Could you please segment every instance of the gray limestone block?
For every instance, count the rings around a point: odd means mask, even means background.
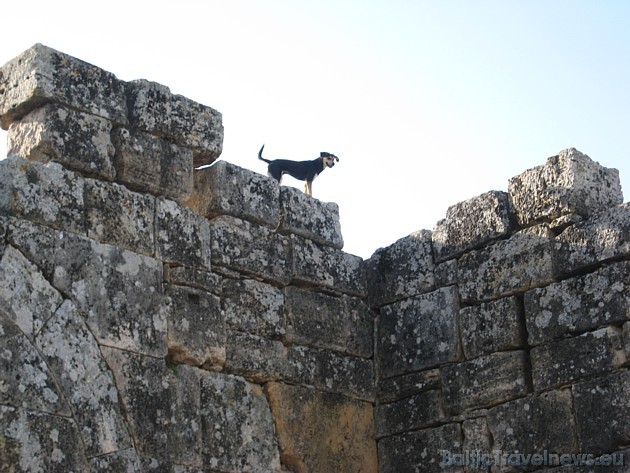
[[[630,390],[630,371],[625,371],[611,373],[605,376],[589,380],[576,384],[572,387],[579,436],[581,440],[580,451],[596,454],[613,451],[620,447],[628,445],[630,441],[630,398],[628,394]]]
[[[167,338],[169,358],[170,362],[177,364],[187,363],[194,366],[219,367],[225,363],[227,342],[224,315],[220,305],[220,299],[215,295],[202,290],[180,286],[166,285],[165,294],[168,298],[168,334]]]
[[[115,171],[112,160],[115,151],[110,138],[111,122],[106,119],[53,104],[49,104],[30,113],[10,126],[7,138],[7,154],[41,162],[55,161],[67,168],[82,174],[105,180],[114,180]]]
[[[328,203],[311,198],[299,190],[292,187],[282,186],[280,190],[280,209],[281,219],[278,231],[285,234],[290,233],[296,234],[320,244],[331,246],[340,250],[344,246],[339,216],[339,206],[332,202]]]
[[[458,334],[458,313],[459,309],[457,289],[451,286],[404,300],[381,308],[380,318],[378,322],[377,351],[379,358],[381,376],[385,378],[438,366],[442,364],[460,360],[460,344]]]
[[[363,265],[363,261],[360,257],[346,253],[341,250],[329,246],[321,245],[296,235],[290,235],[293,251],[293,258],[292,273],[293,279],[296,283],[317,286],[352,295],[362,297],[367,295],[365,272]]]
[[[458,262],[455,258],[447,261],[434,265],[434,270],[435,288],[439,288],[445,286],[457,284],[458,278]]]
[[[400,239],[388,247],[378,249],[364,264],[366,269],[368,289],[368,299],[371,306],[376,307],[395,302],[408,297],[433,290],[435,286],[433,254],[431,239],[431,232],[427,230],[421,230]]]
[[[324,391],[343,394],[349,397],[373,402],[375,397],[375,386],[373,361],[369,359],[343,355],[326,350],[294,345],[287,347],[288,371],[285,376],[286,381],[301,384],[311,385],[316,388]]]
[[[193,158],[191,150],[177,145],[165,139],[146,133],[121,127],[115,129],[112,133],[112,141],[115,147],[115,153],[113,160],[116,173],[116,180],[131,189],[173,199],[182,202],[188,199],[192,193],[193,183]]]
[[[625,203],[616,207],[611,208],[598,214],[587,220],[569,227],[557,237],[557,243],[564,253],[564,258],[562,262],[562,273],[571,273],[601,262],[630,256],[630,203]]]
[[[155,197],[131,191],[119,184],[85,179],[84,198],[87,236],[97,241],[110,244],[142,254],[150,256],[155,256]]]
[[[284,293],[276,287],[266,283],[250,279],[237,280],[225,278],[223,282],[221,305],[225,316],[227,327],[233,330],[255,334],[271,338],[276,338],[284,334],[286,330],[284,307]]]
[[[164,264],[164,281],[174,285],[190,287],[207,291],[217,295],[221,297],[222,291],[222,278],[217,274],[204,270],[182,266],[176,266],[169,264]]]
[[[428,427],[443,419],[444,415],[441,398],[439,390],[429,390],[394,402],[377,405],[375,409],[375,425],[377,438]]]
[[[577,450],[576,431],[576,426],[573,413],[573,400],[569,389],[544,392],[536,397],[528,397],[511,401],[491,409],[486,417],[489,430],[493,439],[493,450],[498,450],[504,455],[510,454],[517,451],[521,453],[539,453],[545,451],[552,452],[571,453]],[[514,471],[512,466],[501,464],[496,471]],[[598,428],[603,429],[601,424]]]
[[[282,342],[247,333],[227,330],[227,342],[226,361],[222,371],[229,373],[242,376],[253,382],[262,383],[283,379],[288,371],[287,351]]]
[[[85,315],[88,326],[100,344],[107,345],[163,358],[167,352],[166,338],[167,326],[162,285],[162,264],[155,259],[109,245],[101,244],[86,238],[60,232],[53,254],[55,267],[52,284],[73,301]]]
[[[578,379],[609,371],[619,367],[626,362],[626,355],[623,349],[621,330],[614,327],[609,327],[585,333],[577,337],[558,340],[535,347],[531,351],[532,374],[534,389],[538,391],[566,384]]]
[[[298,344],[327,349],[347,354],[368,358],[372,357],[373,347],[373,322],[374,316],[370,309],[358,298],[345,295],[335,297],[313,291],[306,290],[291,286],[284,288],[285,295],[286,333],[283,338],[288,344]]]
[[[511,351],[492,354],[461,363],[447,365],[442,368],[442,387],[445,405],[450,413],[457,414],[472,409],[493,406],[525,395],[529,392],[528,379],[527,358],[524,351]]]
[[[508,190],[520,223],[525,226],[544,221],[548,222],[562,216],[576,213],[586,218],[605,209],[622,203],[623,199],[618,170],[604,167],[574,148],[569,148],[548,159],[545,165],[533,168],[509,180]]]
[[[37,266],[45,278],[50,280],[54,270],[54,261],[51,257],[59,231],[29,221],[10,218],[7,221],[7,243],[19,250],[26,258]]]
[[[130,122],[131,127],[174,141],[177,145],[193,150],[194,167],[210,164],[218,158],[222,151],[224,133],[221,113],[209,107],[193,101],[181,95],[174,95],[167,86],[145,80],[138,80],[126,83]]]
[[[524,298],[524,303],[529,344],[533,346],[571,334],[581,333],[605,325],[621,323],[629,318],[630,304],[630,262],[621,262],[604,266],[594,272],[526,292]]]
[[[521,293],[532,288],[546,285],[553,282],[558,273],[562,254],[556,249],[552,233],[545,224],[520,231],[507,240],[499,241],[487,247],[464,254],[458,262],[460,296],[464,302],[474,303],[486,301]]]
[[[203,372],[201,379],[201,422],[203,434],[202,456],[204,465],[212,470],[259,473],[275,473],[280,471],[280,460],[273,418],[267,399],[259,386],[246,382],[243,378],[217,373]]]
[[[113,74],[73,57],[40,44],[36,44],[0,68],[0,126],[5,130],[12,123],[42,105],[51,102],[105,118],[115,123],[123,124],[127,122],[127,102],[125,94],[125,83],[117,79]]]
[[[258,277],[276,284],[286,285],[290,280],[292,259],[291,244],[289,239],[272,231],[267,227],[229,216],[219,216],[210,221],[210,230],[212,238],[212,264]]]
[[[465,251],[476,248],[492,240],[508,235],[517,229],[515,213],[510,203],[508,194],[500,191],[491,191],[449,207],[447,211],[446,218],[438,222],[432,232],[433,249],[436,262],[444,261],[459,255]]]
[[[86,228],[84,198],[84,178],[70,171],[66,170],[58,163],[46,163],[32,162],[16,157],[10,157],[0,162],[0,215],[6,215],[30,221],[55,228],[80,234],[85,234]]]
[[[276,229],[280,222],[280,192],[279,187],[275,181],[254,172],[221,160],[209,167],[194,170],[194,186],[191,198],[186,203],[198,214],[211,218],[221,215],[228,215],[260,224]]]
[[[440,372],[438,368],[424,371],[413,373],[391,378],[383,379],[378,379],[377,390],[377,401],[384,403],[389,403],[418,394],[427,390],[440,387]]]
[[[164,262],[208,271],[211,267],[211,235],[209,222],[204,218],[194,213],[187,207],[174,201],[165,199],[156,199],[156,235],[157,257]]]
[[[421,472],[426,473],[457,473],[462,471],[460,467],[452,463],[452,455],[461,454],[462,450],[463,440],[461,425],[457,423],[452,423],[433,428],[424,429],[392,436],[378,440],[379,473]]]
[[[18,471],[31,472],[86,472],[90,470],[81,441],[77,426],[72,418],[40,412],[35,412],[24,409],[0,405],[0,453],[1,467],[8,472]]]
[[[12,323],[16,324],[25,335],[32,338],[53,315],[62,303],[63,299],[61,295],[40,272],[36,265],[32,263],[19,251],[11,246],[7,246],[0,262],[0,304],[6,316]]]
[[[523,312],[520,301],[514,296],[494,301],[460,309],[460,322],[462,345],[466,358],[470,359],[495,352],[516,349],[524,346],[526,334],[524,329]]]
[[[59,383],[66,398],[70,400],[74,418],[77,422],[87,456],[92,457],[131,447],[131,440],[119,405],[116,386],[110,370],[102,357],[98,344],[75,305],[66,300],[35,337],[35,343]]]

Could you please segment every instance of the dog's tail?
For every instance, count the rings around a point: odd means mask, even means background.
[[[264,148],[264,143],[260,150],[258,154],[258,158],[263,161],[269,164],[271,161],[266,159],[262,157],[262,152]]]

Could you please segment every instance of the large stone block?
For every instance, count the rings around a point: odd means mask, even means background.
[[[447,365],[442,368],[442,386],[445,405],[453,415],[473,408],[490,407],[525,395],[529,392],[527,366],[527,357],[523,351],[497,353],[485,356],[463,363]]]
[[[252,334],[228,330],[227,335],[227,342],[226,361],[222,371],[242,376],[249,380],[258,383],[281,380],[286,376],[289,371],[287,351],[282,342],[268,339]]]
[[[505,351],[523,347],[525,343],[525,333],[523,319],[523,312],[521,304],[515,296],[460,309],[460,324],[462,343],[465,356],[469,359],[499,351]]]
[[[457,289],[451,286],[386,306],[382,308],[378,324],[377,352],[380,359],[381,376],[385,378],[433,367],[460,359],[460,350],[458,332],[458,313],[459,309]]]
[[[492,240],[507,235],[516,230],[516,218],[507,193],[499,191],[491,191],[449,207],[445,218],[437,223],[432,233],[433,250],[436,262],[443,261],[456,256],[467,250],[478,247]]]
[[[0,68],[0,126],[5,129],[31,111],[47,103],[52,102],[108,119],[115,123],[127,123],[127,103],[125,95],[125,83],[117,79],[113,74],[73,57],[40,44],[36,44]]]
[[[164,281],[174,285],[190,287],[207,291],[221,297],[222,289],[221,277],[214,273],[199,269],[182,266],[175,266],[168,264],[164,264]]]
[[[452,455],[461,454],[463,441],[462,432],[460,424],[454,423],[428,429],[420,430],[384,438],[378,441],[379,473],[399,473],[403,472],[416,473],[428,473],[461,472],[461,467],[453,465],[450,461]]]
[[[284,339],[289,343],[324,348],[352,355],[369,358],[373,351],[373,325],[374,315],[361,299],[348,296],[334,297],[317,292],[300,289],[289,285],[285,290],[286,333]]]
[[[440,372],[437,368],[425,371],[413,373],[392,378],[379,379],[377,387],[377,401],[384,403],[389,403],[418,394],[424,391],[440,387]]]
[[[278,234],[265,227],[230,216],[220,216],[210,221],[210,229],[212,237],[212,264],[259,277],[275,283],[285,285],[290,281],[292,256],[290,240],[286,237]]]
[[[191,150],[177,145],[162,138],[135,130],[130,130],[126,128],[116,128],[112,134],[112,141],[115,147],[115,154],[113,160],[116,173],[116,180],[131,189],[173,199],[182,202],[189,198],[192,192],[193,184],[193,158]]]
[[[50,104],[33,111],[18,121],[13,123],[9,130],[7,141],[7,154],[42,162],[56,161],[67,168],[89,176],[111,181],[116,175],[112,160],[115,151],[110,138],[110,133],[112,126],[110,121],[101,117]]]
[[[368,300],[372,306],[380,306],[401,300],[408,297],[433,290],[435,283],[434,274],[433,253],[431,239],[431,232],[423,230],[400,239],[388,247],[379,249],[365,262],[368,290]]]
[[[280,208],[281,220],[278,231],[282,233],[294,233],[317,243],[334,247],[340,250],[344,245],[339,217],[339,206],[335,203],[327,203],[311,198],[304,193],[292,187],[284,186],[280,188]]]
[[[7,221],[7,243],[13,246],[17,249],[30,261],[35,264],[47,280],[51,280],[54,269],[54,260],[52,256],[59,231],[29,221],[10,218]]]
[[[548,391],[536,397],[518,399],[498,406],[490,410],[487,417],[487,423],[494,441],[493,449],[498,450],[504,455],[516,452],[531,454],[544,452],[569,454],[577,452],[576,429],[573,413],[573,403],[570,390]],[[514,471],[512,467],[503,462],[496,471]]]
[[[213,166],[194,170],[194,187],[192,195],[187,203],[196,213],[211,218],[221,215],[228,215],[267,226],[273,229],[277,228],[280,222],[280,190],[276,182],[259,174],[224,161],[218,161]]]
[[[571,334],[581,333],[604,325],[621,323],[630,317],[630,263],[622,262],[605,266],[593,273],[551,284],[545,287],[526,292],[524,298],[526,321],[529,344],[533,346]]]
[[[535,347],[531,350],[532,374],[534,389],[541,390],[565,384],[580,378],[591,376],[598,373],[610,371],[623,365],[626,361],[626,356],[623,345],[621,330],[614,327],[608,327],[584,334],[577,337],[559,340]]]
[[[295,472],[351,472],[378,473],[376,444],[374,438],[373,408],[370,403],[349,399],[339,395],[319,392],[311,388],[274,383],[268,383],[265,388],[275,420],[282,463]]]
[[[471,303],[485,301],[520,293],[532,288],[546,285],[552,282],[558,273],[560,254],[554,245],[553,234],[545,224],[520,231],[507,240],[500,241],[483,249],[471,251],[460,258],[458,267],[460,284],[460,294],[463,301]]]
[[[628,394],[630,390],[630,371],[613,372],[603,377],[586,381],[573,386],[573,393],[581,451],[597,454],[614,451],[621,446],[629,445],[630,440],[630,398]]]
[[[172,140],[178,145],[192,150],[195,167],[210,164],[219,157],[222,151],[223,139],[223,132],[222,115],[214,109],[200,104],[180,95],[173,95],[169,88],[163,85],[145,80],[136,80],[126,84],[128,95],[130,126],[143,131]]]
[[[399,433],[428,427],[437,422],[444,417],[441,398],[439,390],[430,390],[390,403],[384,404],[380,404],[376,407],[375,414],[375,419],[376,433],[377,437],[388,436]]]
[[[529,170],[509,180],[508,189],[520,223],[526,226],[539,222],[550,221],[563,216],[576,213],[585,217],[595,214],[605,209],[623,203],[618,170],[610,168],[605,168],[574,148],[569,148],[548,159],[546,164]]]

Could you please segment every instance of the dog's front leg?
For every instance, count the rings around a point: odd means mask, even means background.
[[[312,181],[307,180],[305,183],[305,192],[308,196],[312,197]]]

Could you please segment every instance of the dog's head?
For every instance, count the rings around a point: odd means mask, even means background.
[[[336,164],[334,163],[339,161],[338,157],[330,153],[326,152],[320,152],[320,156],[323,160],[325,166],[331,168]]]

